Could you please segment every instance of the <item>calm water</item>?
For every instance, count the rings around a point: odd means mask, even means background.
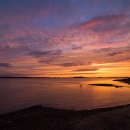
[[[130,103],[130,85],[123,83],[122,83],[115,81],[111,81],[114,79],[110,78],[63,78],[59,79],[53,78],[54,79],[44,78],[0,78],[0,114],[20,109],[28,107],[34,105],[40,105],[54,107],[60,108],[75,109],[89,109],[103,107],[113,106],[126,104]],[[117,85],[122,85],[125,87],[121,88],[109,87],[90,86],[91,83],[111,83]],[[82,84],[82,87],[80,87],[80,84]]]

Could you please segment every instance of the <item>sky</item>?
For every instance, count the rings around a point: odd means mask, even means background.
[[[0,0],[0,77],[4,76],[21,77],[73,77],[77,76],[92,77],[130,77],[130,8],[130,0]]]

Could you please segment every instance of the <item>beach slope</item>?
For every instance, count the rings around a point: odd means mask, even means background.
[[[117,130],[129,130],[130,126],[130,104],[126,105],[120,106],[115,107],[103,108],[98,109],[77,111],[73,110],[67,110],[63,109],[51,108],[40,106],[35,106],[21,110],[6,114],[0,115],[0,129],[3,130],[100,130],[114,129]]]

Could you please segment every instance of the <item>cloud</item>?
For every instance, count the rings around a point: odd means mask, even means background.
[[[13,66],[9,63],[0,63],[0,67],[8,68]]]
[[[113,52],[111,53],[106,54],[109,56],[113,56],[125,54],[121,52]]]
[[[8,45],[2,44],[0,44],[0,51],[4,51],[5,50],[10,49],[12,48]]]
[[[41,23],[41,21],[38,20],[42,20],[43,24],[44,23],[47,25],[58,25],[58,21],[60,21],[62,25],[69,22],[73,15],[74,20],[76,16],[80,17],[81,12],[80,12],[76,9],[81,7],[74,6],[73,2],[70,0],[59,0],[61,1],[53,0],[19,0],[11,2],[10,2],[7,0],[4,1],[0,1],[0,14],[2,18],[0,22],[3,23],[11,23],[11,24],[23,22],[23,21],[28,23],[30,22],[37,23],[38,21],[40,25]],[[66,8],[67,6],[67,10]],[[5,13],[2,13],[3,12]]]
[[[93,49],[98,48],[105,47],[103,48],[113,47],[117,47],[121,45],[122,43],[122,46],[126,44],[128,44],[129,35],[130,29],[130,24],[129,20],[130,20],[129,16],[122,13],[114,14],[108,14],[110,13],[103,15],[98,15],[95,17],[91,17],[93,18],[86,20],[88,21],[78,23],[73,26],[70,32],[70,36],[73,36],[73,41],[74,39],[76,44],[77,43],[83,48],[81,49],[87,48],[85,49],[89,48]]]
[[[128,45],[130,42],[129,34],[130,34],[130,8],[129,0],[105,0],[107,1],[99,0],[94,1],[90,0],[26,0],[14,0],[11,2],[8,0],[0,0],[0,56],[1,62],[5,63],[8,62],[7,64],[1,64],[0,66],[2,70],[11,67],[11,63],[15,64],[18,67],[13,67],[14,70],[22,68],[21,70],[27,67],[27,71],[32,66],[39,66],[50,67],[56,65],[63,67],[75,67],[74,69],[79,73],[81,73],[77,71],[95,71],[97,70],[85,69],[80,69],[75,66],[80,66],[84,67],[91,64],[90,60],[94,63],[102,62],[106,63],[109,62],[126,60],[128,59],[121,59],[129,55],[129,49],[127,52],[123,50],[123,48],[117,50],[117,47],[122,47]],[[122,58],[116,56],[120,56],[123,55]],[[53,71],[56,71],[55,66]],[[38,71],[34,72],[38,74]],[[124,53],[124,55],[120,53]],[[4,69],[1,67],[5,67]]]
[[[102,48],[94,50],[94,52],[99,53],[103,52],[107,52],[113,49],[110,47],[106,47],[108,48]]]
[[[37,61],[40,63],[44,63],[49,64],[49,63],[54,61],[55,60],[59,58],[59,56],[52,56],[52,57],[44,59]]]
[[[91,69],[82,69],[72,70],[75,71],[94,71],[99,70],[97,68],[93,68]]]
[[[72,76],[75,77],[81,77],[79,76],[83,77],[81,76],[86,77],[86,75],[91,74],[93,74],[91,75],[102,73],[100,72],[91,72],[83,73],[85,72],[81,73],[77,72],[79,73],[53,73],[55,74],[52,73],[51,75],[57,75],[62,76],[63,75],[64,76],[65,75],[69,77],[71,76],[72,78]]]
[[[78,66],[91,65],[93,63],[89,62],[87,63],[79,62],[75,62],[71,63],[64,63],[58,64],[59,66],[66,67],[73,67]]]
[[[122,22],[122,20],[126,18],[123,14],[118,14],[120,15],[114,15],[100,16],[96,17],[89,21],[82,23],[76,26],[80,29],[87,29],[91,30],[95,32],[100,32],[113,31],[114,29],[118,29],[120,24],[118,23]]]
[[[0,1],[0,11],[1,13],[0,13],[2,17],[1,22],[6,23],[12,23],[12,24],[24,21],[28,21],[28,22],[32,20],[35,20],[33,19],[32,18],[32,17],[36,19],[37,18],[42,16],[46,16],[49,12],[50,10],[49,5],[50,7],[50,1],[48,0],[40,0],[34,1],[36,0],[30,0],[26,1],[26,0],[9,2],[10,1],[5,0],[4,2]],[[2,13],[3,11],[5,13]]]
[[[130,61],[130,57],[123,57],[119,58],[115,60],[114,61],[114,62],[118,62],[127,61],[129,62]]]
[[[80,46],[72,45],[72,50],[82,50],[82,47]]]
[[[35,50],[37,51],[32,51],[27,54],[35,57],[39,57],[50,56],[52,53],[52,51],[43,51]]]
[[[27,54],[35,57],[43,57],[56,55],[57,56],[61,54],[63,52],[59,50],[53,51],[46,51],[34,50],[36,51],[32,51]]]
[[[61,57],[63,57],[62,52],[61,50],[48,51],[44,51],[34,50],[36,51],[32,51],[28,53],[28,55],[38,58],[39,58],[41,59],[37,62],[42,63],[48,63],[53,61]]]
[[[10,72],[6,73],[0,74],[0,77],[28,77],[30,76],[25,74],[19,73],[8,73]]]

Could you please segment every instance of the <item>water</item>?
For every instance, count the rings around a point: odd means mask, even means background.
[[[115,81],[114,82],[112,78],[0,78],[0,114],[9,112],[28,107],[35,105],[41,105],[45,106],[61,108],[70,109],[78,109],[76,110],[90,109],[104,107],[120,105],[126,104],[130,103],[130,85],[123,83],[122,83]],[[120,85],[125,86],[122,88],[109,87],[101,86],[103,87],[97,86],[90,86],[91,83],[111,83],[116,85]],[[82,87],[80,86],[82,83]]]

